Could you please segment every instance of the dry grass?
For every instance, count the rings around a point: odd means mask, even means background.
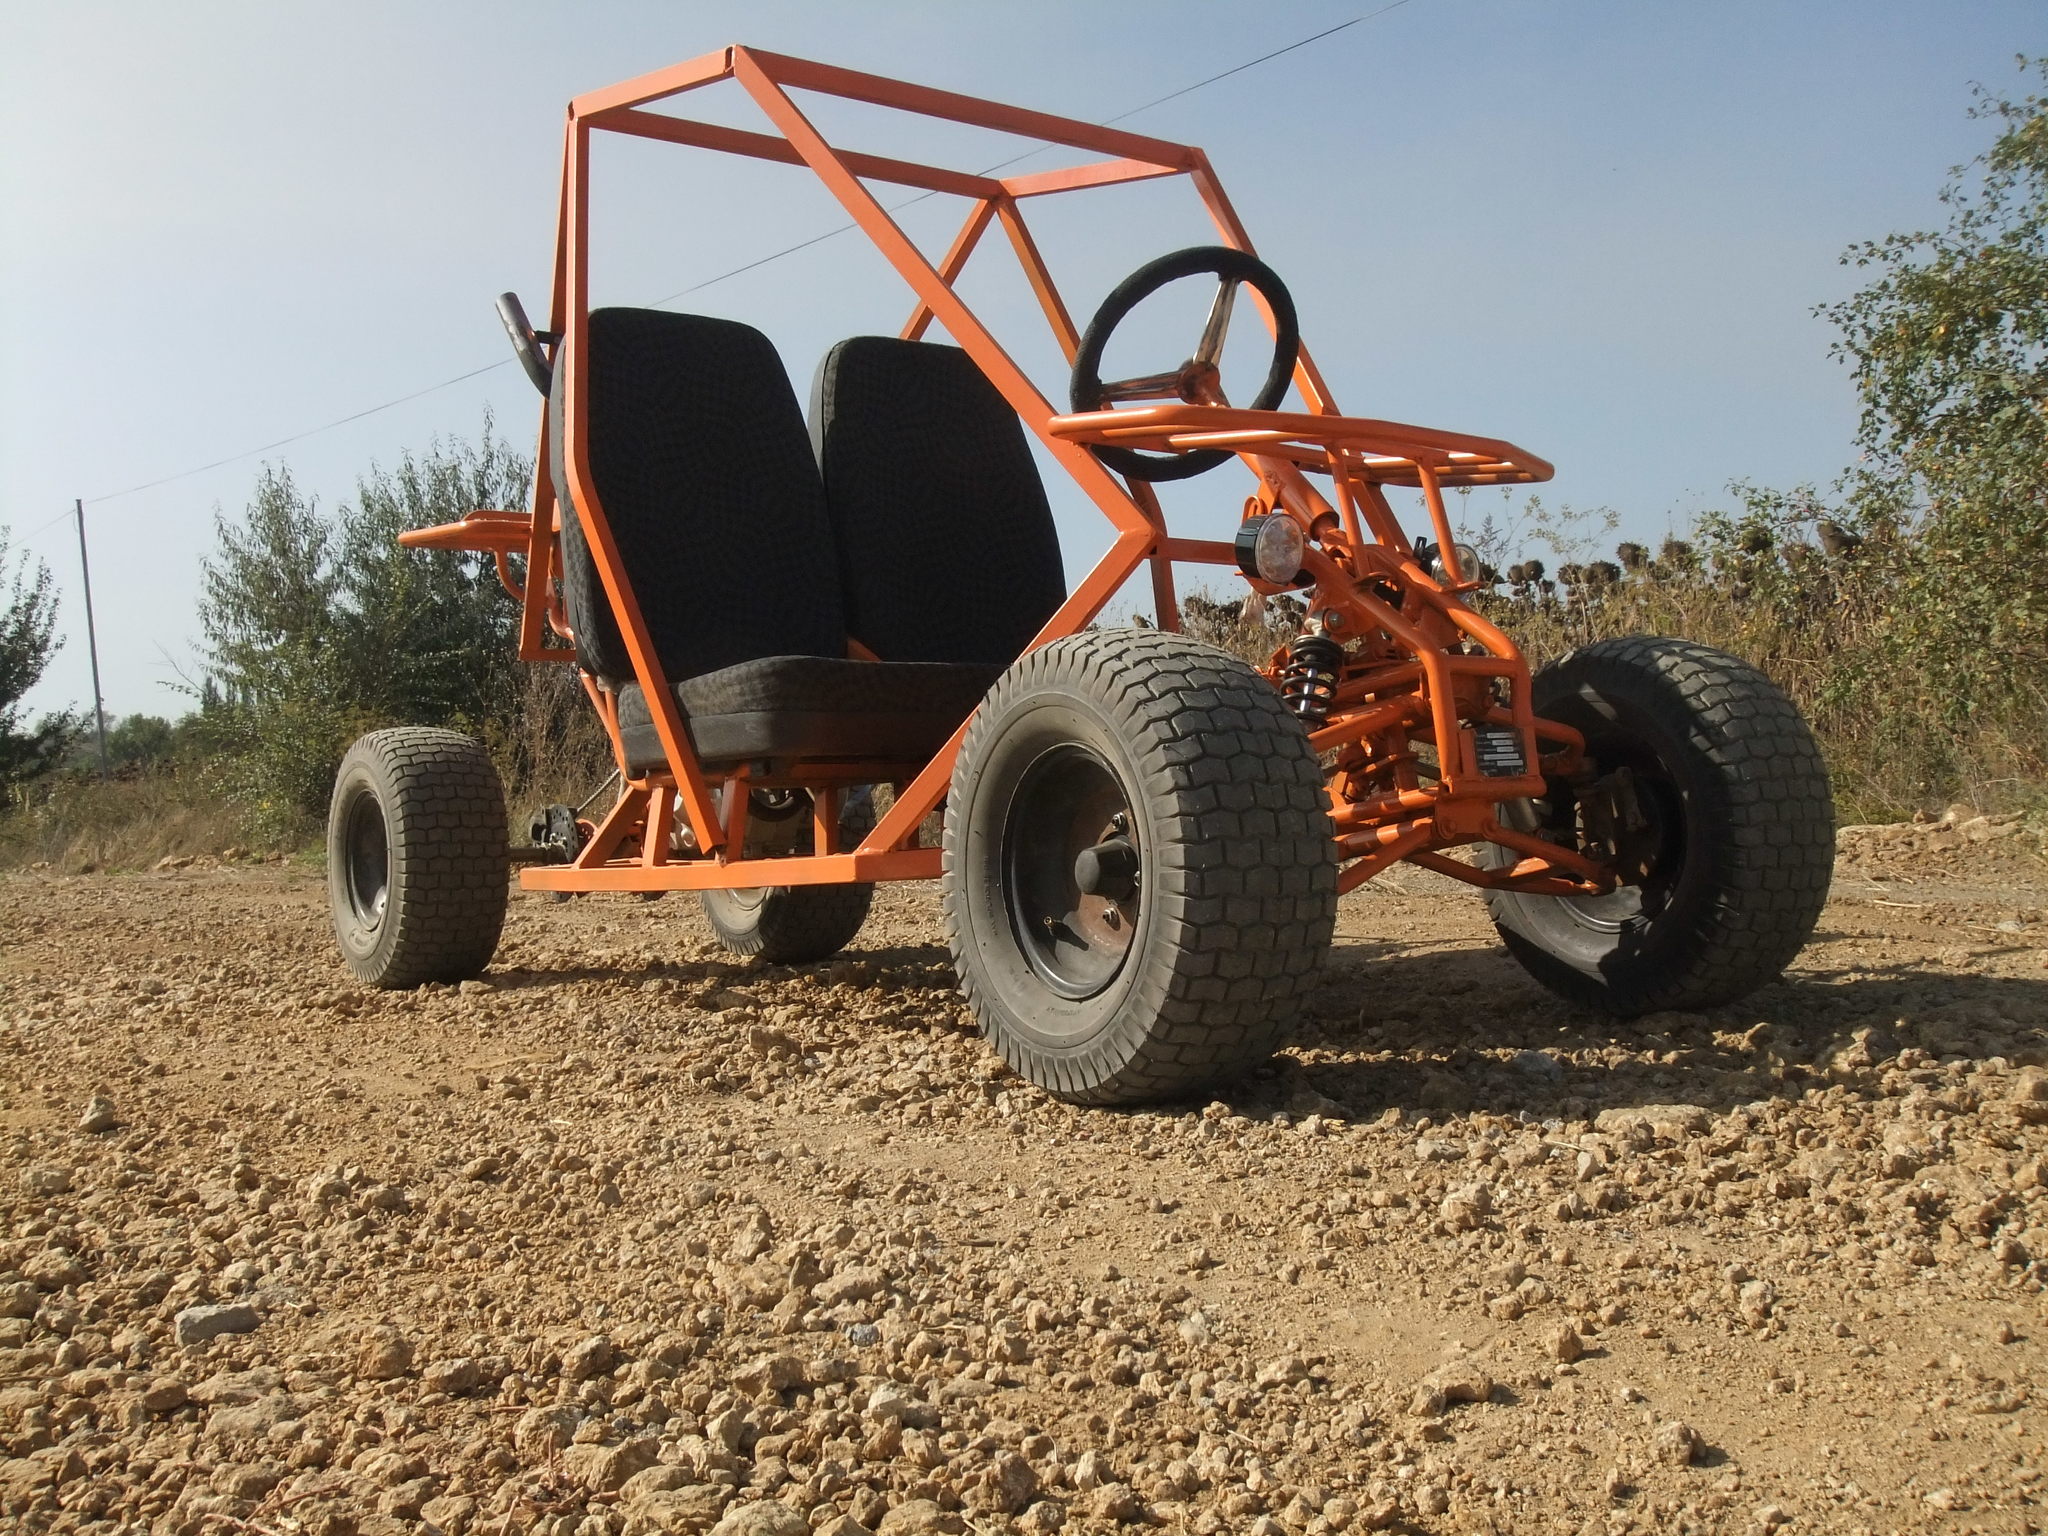
[[[202,765],[100,781],[93,777],[58,776],[36,785],[27,802],[0,816],[0,867],[45,866],[68,874],[143,869],[166,857],[217,856],[237,848],[258,856],[291,851],[308,843],[316,831],[308,822],[296,837],[255,845],[248,840],[245,817]]]
[[[1838,814],[1843,823],[1901,820],[1961,803],[1980,813],[2035,811],[2048,805],[2048,683],[2026,667],[1980,654],[1966,677],[1902,644],[1878,573],[1840,572],[1832,582],[1742,584],[1704,573],[1658,579],[1632,572],[1625,580],[1576,589],[1566,599],[1525,590],[1481,601],[1538,666],[1581,644],[1613,636],[1652,634],[1694,639],[1748,660],[1789,692],[1815,732],[1833,777]]]
[[[573,671],[563,664],[526,667],[515,715],[488,733],[488,743],[504,780],[514,842],[522,842],[532,813],[551,803],[581,805],[605,780],[615,767],[606,734]]]
[[[68,873],[146,869],[165,857],[217,856],[237,848],[257,857],[285,853],[320,858],[323,829],[319,818],[298,811],[280,815],[276,800],[255,804],[233,791],[234,777],[219,760],[191,762],[102,782],[91,776],[60,774],[35,783],[19,803],[0,812],[0,868],[42,866]],[[601,727],[566,667],[531,668],[518,715],[489,733],[489,744],[504,779],[512,840],[523,843],[531,813],[550,802],[580,803],[601,785],[613,766]]]
[[[1810,723],[1829,763],[1841,822],[1898,821],[1961,804],[1977,813],[2048,812],[2048,676],[1994,653],[1976,652],[1968,668],[1941,665],[1901,639],[1889,572],[1812,559],[1749,556],[1738,573],[1732,563],[1674,568],[1639,561],[1632,570],[1613,563],[1576,582],[1527,582],[1478,598],[1478,606],[1506,630],[1536,668],[1589,641],[1629,635],[1660,635],[1697,640],[1750,661],[1787,690]],[[1239,600],[1200,592],[1183,599],[1184,629],[1261,667],[1296,631],[1300,612],[1271,605],[1264,620],[1244,618]]]
[[[319,818],[299,811],[279,812],[276,799],[258,802],[237,791],[240,780],[218,756],[123,775],[106,782],[78,773],[55,775],[34,784],[17,804],[0,811],[0,868],[42,866],[68,873],[145,869],[167,857],[219,856],[234,849],[259,857],[281,854],[320,858],[323,829]],[[551,802],[581,803],[611,772],[610,753],[600,726],[568,668],[529,668],[516,715],[489,732],[489,743],[504,780],[513,842],[523,842],[531,811]]]
[[[1614,562],[1562,566],[1554,580],[1526,576],[1479,600],[1539,666],[1575,646],[1609,636],[1655,633],[1699,640],[1750,660],[1787,689],[1811,722],[1834,776],[1838,814],[1844,822],[1899,820],[1959,803],[1979,812],[2048,811],[2048,668],[2034,666],[2023,648],[1954,647],[1940,660],[1946,629],[1897,596],[1920,549],[1908,538],[1892,548],[1874,539],[1852,558],[1824,556],[1759,519],[1708,529],[1699,549],[1673,541],[1654,559],[1626,544]],[[68,871],[144,868],[167,856],[217,855],[238,845],[256,854],[318,849],[318,818],[228,790],[241,779],[219,758],[112,781],[60,775],[34,786],[25,803],[0,813],[0,867],[42,864]],[[608,743],[569,667],[526,668],[516,706],[485,734],[504,778],[513,839],[521,842],[533,811],[551,802],[581,805],[612,771]],[[1263,667],[1299,626],[1300,604],[1284,598],[1248,616],[1239,597],[1194,593],[1183,601],[1184,628]]]

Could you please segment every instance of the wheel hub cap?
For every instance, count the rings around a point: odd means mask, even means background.
[[[1065,745],[1048,751],[1031,764],[1019,782],[1006,823],[1001,862],[1004,893],[1017,943],[1031,969],[1060,996],[1078,1000],[1099,994],[1117,977],[1131,948],[1141,913],[1142,858],[1133,834],[1133,816],[1122,785],[1106,762],[1085,747]]]
[[[1080,850],[1075,860],[1074,873],[1078,889],[1086,895],[1104,897],[1113,902],[1128,900],[1135,893],[1139,866],[1136,849],[1127,838],[1115,837]]]
[[[349,903],[359,921],[372,930],[380,924],[385,911],[389,889],[389,846],[382,808],[372,794],[359,794],[349,808],[345,841],[345,879]]]

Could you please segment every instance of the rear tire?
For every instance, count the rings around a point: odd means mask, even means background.
[[[731,953],[773,964],[802,964],[821,960],[839,952],[857,936],[871,909],[872,884],[824,884],[798,886],[711,890],[699,892],[702,909],[722,945]]]
[[[360,980],[389,990],[474,978],[488,966],[498,944],[508,901],[509,855],[507,819],[500,780],[480,741],[446,730],[404,726],[360,737],[342,760],[330,806],[326,852],[330,910],[344,962]]]
[[[1540,671],[1534,680],[1535,713],[1582,731],[1596,773],[1630,767],[1647,824],[1641,835],[1649,872],[1636,884],[1599,899],[1491,893],[1488,906],[1507,948],[1539,982],[1572,1002],[1626,1016],[1661,1010],[1700,1010],[1736,1001],[1776,978],[1809,938],[1827,897],[1833,867],[1834,819],[1828,772],[1810,731],[1791,700],[1761,672],[1733,656],[1684,640],[1632,636],[1580,647]],[[1575,803],[1563,785],[1555,785],[1542,814],[1525,802],[1517,819],[1526,827],[1569,843]],[[1517,857],[1489,845],[1487,861],[1499,868]]]
[[[1081,633],[1026,655],[1000,679],[970,724],[952,776],[944,845],[944,917],[963,993],[995,1050],[1023,1076],[1071,1103],[1118,1104],[1172,1099],[1243,1072],[1272,1053],[1292,1023],[1332,939],[1337,864],[1321,770],[1304,732],[1268,682],[1240,660],[1172,633],[1136,630]]]
[[[699,893],[701,909],[723,947],[734,954],[772,964],[805,964],[828,958],[845,948],[858,934],[870,912],[873,890],[872,883],[839,883],[833,884],[704,890]],[[847,799],[838,821],[841,847],[852,848],[873,826],[872,800],[864,785]]]

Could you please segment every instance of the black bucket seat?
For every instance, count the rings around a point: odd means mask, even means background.
[[[1019,416],[964,351],[954,346],[871,336],[843,340],[825,355],[816,374],[811,401],[811,429],[837,549],[847,628],[877,655],[892,660],[1009,665],[1066,597],[1060,549],[1045,493]]]
[[[835,348],[821,374],[820,445],[839,502],[831,503],[789,381],[769,339],[737,321],[608,307],[589,314],[589,468],[625,573],[700,759],[708,765],[856,762],[900,770],[921,766],[970,713],[1064,593],[1050,515],[1015,414],[958,349],[864,337]],[[663,763],[657,735],[566,481],[560,369],[550,398],[553,481],[562,512],[562,589],[580,665],[616,692],[627,760],[638,771]],[[984,553],[1016,545],[1030,571],[991,581]],[[888,379],[867,363],[903,346],[940,361],[892,362]],[[989,489],[1017,474],[1019,451],[1030,494]],[[848,659],[849,632],[884,659]],[[1006,527],[1019,510],[1039,525],[1020,538]],[[939,559],[925,547],[952,511]],[[997,431],[990,403],[999,408],[1009,438]],[[894,445],[877,456],[868,437]]]

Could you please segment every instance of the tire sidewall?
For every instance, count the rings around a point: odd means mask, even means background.
[[[363,974],[380,969],[396,940],[402,907],[404,872],[399,831],[395,823],[396,794],[378,756],[355,747],[343,760],[330,806],[327,846],[328,891],[337,939],[346,963]],[[355,909],[349,869],[348,827],[353,808],[363,797],[374,801],[383,824],[387,859],[387,889],[383,917],[374,929],[365,927]]]
[[[758,944],[758,931],[763,925],[768,908],[790,887],[710,888],[699,893],[708,919],[729,947],[739,940],[751,938]]]
[[[1055,1075],[1069,1079],[1078,1071],[1090,1081],[1074,1085],[1085,1088],[1112,1075],[1135,1042],[1119,1038],[1142,1009],[1130,1006],[1149,983],[1147,957],[1165,919],[1159,907],[1171,896],[1165,889],[1157,825],[1142,789],[1144,778],[1127,742],[1129,731],[1091,702],[1048,681],[1012,693],[976,722],[974,749],[964,749],[953,780],[950,813],[959,826],[953,861],[957,890],[964,905],[964,935],[973,945],[988,988],[989,1026],[1006,1058],[1022,1052],[1058,1066]],[[1031,968],[1015,933],[1004,888],[1003,845],[1015,793],[1033,764],[1055,747],[1079,745],[1103,760],[1118,780],[1138,834],[1141,897],[1137,925],[1123,963],[1109,984],[1090,998],[1072,999],[1060,995]]]
[[[1601,741],[1622,733],[1633,736],[1668,774],[1678,810],[1682,845],[1680,868],[1659,911],[1627,921],[1614,934],[1584,921],[1568,900],[1508,894],[1500,902],[1526,940],[1540,944],[1548,958],[1601,985],[1615,983],[1619,971],[1647,978],[1679,966],[1704,904],[1715,899],[1718,841],[1712,829],[1725,821],[1726,795],[1717,769],[1690,727],[1695,711],[1680,693],[1637,671],[1613,664],[1586,669],[1587,676],[1571,677],[1567,660],[1556,673],[1538,677],[1533,706],[1539,716],[1579,730],[1588,738],[1588,752],[1598,767]]]

